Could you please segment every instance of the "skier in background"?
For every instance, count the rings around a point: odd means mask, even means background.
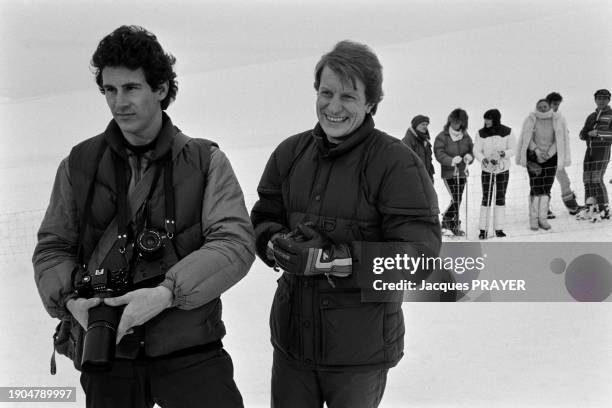
[[[584,126],[580,133],[580,139],[585,140],[587,144],[583,166],[583,180],[585,188],[585,201],[586,207],[577,215],[577,219],[583,219],[595,222],[610,218],[609,201],[605,184],[603,180],[605,172],[610,161],[610,153],[612,141],[612,110],[609,105],[611,93],[606,88],[595,91],[594,97],[597,109],[587,117]]]
[[[467,166],[473,162],[473,142],[467,131],[468,125],[468,116],[465,110],[457,108],[450,113],[442,132],[437,135],[434,144],[434,153],[437,160],[441,165],[441,176],[451,197],[450,203],[442,217],[442,228],[444,233],[451,233],[456,236],[462,236],[466,234],[461,228],[461,224],[459,212],[463,193],[467,180]]]
[[[577,202],[575,194],[571,188],[571,184],[565,167],[558,167],[555,177],[559,184],[561,191],[561,198],[568,211],[572,215],[576,215],[580,209],[580,207]],[[545,97],[554,113],[555,111],[559,117],[564,123],[564,125],[568,132],[567,138],[564,138],[566,145],[564,149],[566,158],[565,160],[566,166],[571,165],[571,153],[569,140],[569,129],[565,118],[559,111],[559,107],[563,100],[562,95],[556,92],[552,92]],[[549,208],[547,218],[551,219],[555,217],[551,210],[549,204]]]
[[[430,141],[430,135],[428,130],[429,118],[423,115],[416,115],[411,122],[411,126],[407,129],[405,137],[401,140],[417,154],[425,166],[433,184],[435,171],[432,161],[432,145]]]
[[[505,222],[505,197],[509,179],[509,169],[511,162],[510,157],[514,154],[515,142],[515,136],[510,128],[501,124],[501,112],[495,108],[484,112],[484,126],[476,136],[474,146],[474,157],[481,162],[481,182],[483,195],[481,203],[479,222],[479,239],[486,239],[488,235],[488,229],[493,217],[493,227],[497,238],[507,236],[503,230]],[[495,203],[491,202],[495,195]],[[490,210],[494,205],[494,212]]]
[[[551,227],[547,220],[550,198],[550,193],[557,168],[564,167],[567,163],[568,157],[565,153],[566,139],[568,134],[564,119],[551,109],[549,102],[545,99],[540,99],[536,105],[536,110],[530,113],[524,122],[517,149],[516,163],[527,168],[530,184],[529,213],[529,221],[530,229],[536,231],[540,228],[550,231]]]

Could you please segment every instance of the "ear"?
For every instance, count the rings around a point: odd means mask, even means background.
[[[373,106],[375,105],[371,104],[367,104],[366,107],[366,113],[370,114],[372,109],[373,109]]]
[[[162,84],[159,87],[156,91],[159,100],[161,101],[166,98],[166,97],[168,94],[169,86],[169,82],[167,81]]]

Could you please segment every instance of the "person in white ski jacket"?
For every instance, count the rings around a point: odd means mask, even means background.
[[[482,198],[479,221],[479,239],[487,239],[489,227],[492,223],[496,237],[505,237],[506,235],[503,230],[505,221],[505,197],[509,179],[510,158],[513,154],[516,142],[512,129],[501,124],[501,112],[495,108],[484,112],[484,126],[476,135],[473,152],[476,159],[481,162],[482,174],[481,172]],[[494,205],[494,212],[490,211]]]

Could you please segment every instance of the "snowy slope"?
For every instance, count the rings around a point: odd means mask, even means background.
[[[252,60],[235,60],[199,71],[191,64],[180,66],[180,94],[168,112],[187,134],[216,140],[229,156],[242,185],[249,209],[256,199],[255,188],[270,151],[285,137],[315,125],[312,71],[318,57],[340,39],[350,37],[367,42],[370,34],[385,69],[385,98],[375,119],[379,128],[401,138],[412,117],[421,112],[431,117],[431,134],[437,134],[451,109],[460,106],[469,112],[471,134],[482,126],[482,112],[495,106],[503,112],[503,122],[517,130],[538,99],[554,89],[566,97],[561,109],[567,118],[572,136],[573,166],[568,170],[575,190],[582,198],[581,163],[585,145],[576,138],[585,116],[594,109],[592,94],[595,89],[612,86],[612,54],[600,52],[609,48],[611,7],[602,2],[586,2],[577,8],[569,2],[552,14],[536,3],[532,9],[507,12],[515,18],[503,18],[503,7],[490,6],[500,24],[482,18],[482,11],[447,5],[464,22],[451,27],[452,21],[423,35],[403,31],[403,36],[363,30],[353,36],[349,28],[300,46],[298,29],[286,41],[297,50],[265,54],[266,37],[257,38],[258,48]],[[391,371],[382,407],[532,407],[605,407],[612,403],[609,375],[612,362],[612,312],[608,304],[546,303],[498,303],[442,304],[418,303],[403,305],[407,324],[406,354],[400,365]],[[0,386],[35,385],[77,386],[81,405],[84,399],[78,384],[78,377],[67,360],[60,358],[57,377],[47,374],[54,323],[44,312],[34,286],[29,258],[33,247],[32,234],[46,206],[57,164],[74,143],[103,129],[110,115],[90,78],[76,77],[74,87],[47,90],[45,95],[4,96],[0,105],[1,140],[0,151],[0,223],[3,242],[13,242],[7,230],[28,236],[0,254],[4,290],[1,299]],[[228,335],[224,341],[234,360],[237,380],[247,407],[268,405],[271,352],[267,320],[277,275],[257,260],[247,277],[223,297]],[[564,215],[553,221],[553,233],[527,233],[526,208],[527,181],[523,170],[514,166],[508,196],[511,239],[522,241],[612,241],[611,225],[585,226]],[[480,197],[478,171],[473,167],[469,199],[470,223],[475,224]],[[97,40],[79,33],[79,72],[86,71],[86,62]],[[180,60],[203,60],[200,50],[189,40],[177,50],[166,44]],[[391,1],[388,7],[403,11],[407,22],[414,18],[411,8]],[[442,209],[448,203],[440,180],[435,181]],[[553,190],[553,208],[563,214],[557,185]],[[69,49],[50,38],[47,44],[69,54]],[[436,11],[420,2],[412,3],[422,13]],[[120,23],[113,20],[110,28],[99,26],[91,29],[102,34]],[[71,39],[69,25],[56,35]],[[209,34],[219,41],[224,36],[211,28]],[[302,10],[295,7],[282,11],[292,14]],[[172,33],[172,27],[161,26],[163,32]],[[145,19],[155,31],[151,16]],[[157,32],[164,46],[164,34]]]

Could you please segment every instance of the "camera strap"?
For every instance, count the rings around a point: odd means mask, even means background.
[[[88,262],[87,270],[94,270],[99,267],[114,248],[120,249],[123,242],[117,240],[120,225],[123,225],[124,231],[127,231],[127,226],[130,220],[136,215],[138,211],[145,202],[154,182],[155,175],[153,171],[147,171],[131,193],[126,195],[127,206],[121,206],[126,211],[119,214],[119,208],[117,214],[108,226],[99,241]],[[171,150],[171,154],[166,161],[166,165],[169,170],[165,172],[165,190],[171,193],[166,198],[166,215],[170,214],[168,210],[172,210],[171,219],[167,216],[166,225],[170,225],[174,226],[174,193],[172,187],[172,162],[178,155],[189,141],[191,139],[179,131],[174,137],[173,145]],[[123,183],[127,191],[127,184],[126,179],[122,177]],[[123,217],[123,221],[119,224],[119,217]],[[169,209],[168,200],[171,200],[172,203]]]
[[[169,157],[165,164],[164,179],[165,214],[165,220],[164,224],[167,235],[169,239],[173,239],[176,230],[175,219],[175,207],[173,183],[173,170],[171,158]]]
[[[106,150],[107,146],[106,140],[102,138],[100,145],[94,160],[94,171],[88,190],[84,207],[84,211],[80,220],[79,231],[77,242],[78,244],[76,258],[78,265],[84,266],[83,251],[83,247],[82,243],[87,226],[87,222],[91,212],[91,205],[93,198],[93,194],[95,186],[95,182],[102,157]],[[74,284],[74,273],[71,280]]]
[[[162,159],[158,161],[153,164],[154,168],[154,175],[146,197],[144,201],[143,208],[144,213],[140,221],[136,227],[136,231],[141,231],[148,226],[150,222],[149,218],[150,214],[149,205],[155,189],[160,177],[161,173],[162,166],[162,162],[170,161],[169,155],[165,155]],[[127,221],[126,223],[126,229],[127,227]],[[166,194],[164,191],[164,195]]]

